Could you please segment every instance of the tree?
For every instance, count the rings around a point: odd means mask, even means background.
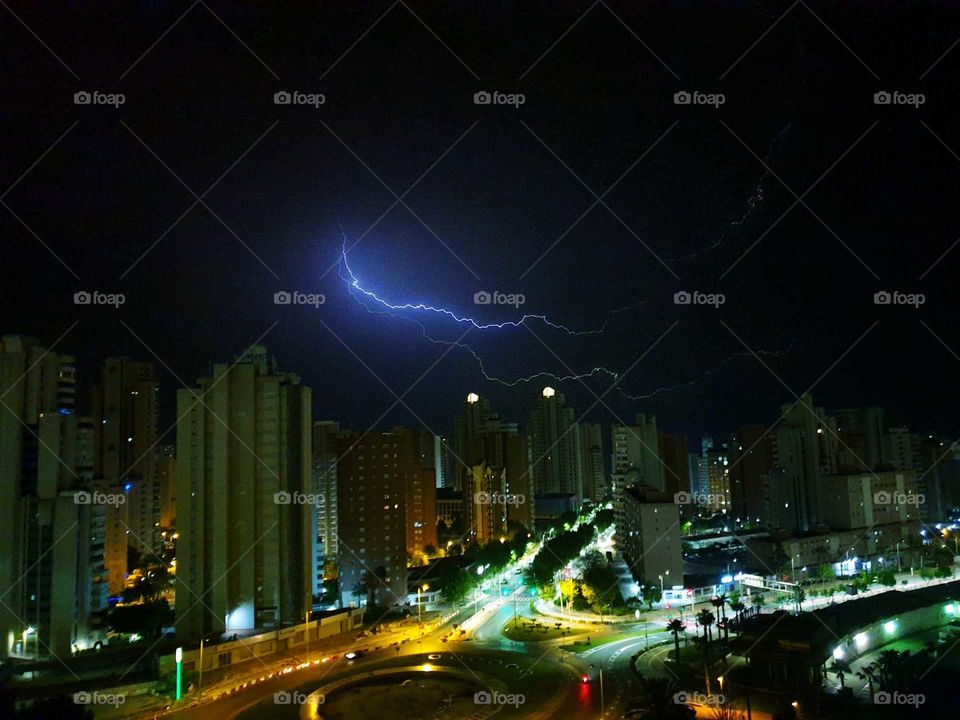
[[[706,609],[702,609],[697,615],[697,621],[704,629],[704,640],[706,644],[712,639],[712,635],[710,628],[715,622],[715,617],[713,613]]]
[[[429,558],[435,557],[437,553],[437,550],[435,546],[431,544],[426,544],[423,549],[424,554]]]
[[[477,583],[477,576],[452,564],[446,564],[441,567],[436,575],[442,599],[446,602],[456,605],[461,603],[466,599]]]
[[[675,660],[679,661],[679,653],[680,649],[679,642],[680,633],[685,631],[685,625],[680,619],[674,619],[666,624],[666,630],[672,633],[675,645],[675,654],[674,656]]]
[[[746,608],[745,604],[737,600],[730,603],[730,607],[735,613],[735,619],[738,623],[741,619],[741,615]]]
[[[802,612],[802,604],[806,599],[806,594],[803,588],[798,585],[794,589],[794,600],[796,604],[798,612]]]
[[[640,585],[640,593],[643,601],[647,603],[648,609],[652,611],[653,603],[661,600],[661,594],[659,586],[652,583],[642,582]]]
[[[874,683],[879,683],[879,675],[877,665],[874,663],[862,666],[861,670],[856,673],[857,677],[868,683],[869,693],[870,697],[872,698],[874,694]]]

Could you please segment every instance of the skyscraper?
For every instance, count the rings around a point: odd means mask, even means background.
[[[340,535],[339,547],[340,589],[341,601],[344,606],[365,604],[387,606],[405,603],[407,595],[407,489],[417,481],[412,475],[420,476],[419,442],[415,432],[397,427],[393,432],[341,433],[338,443],[337,488]]]
[[[546,386],[531,410],[529,425],[529,451],[534,493],[537,498],[555,495],[575,497],[577,505],[583,496],[579,435],[574,409],[566,405],[565,396]]]
[[[584,496],[595,502],[600,502],[607,498],[608,494],[604,464],[602,433],[600,423],[581,423],[579,427],[580,439],[580,452],[581,474],[583,484]]]
[[[106,552],[111,594],[119,594],[124,586],[128,545],[135,547],[149,555],[158,551],[160,543],[160,487],[156,480],[157,406],[158,391],[153,363],[136,362],[124,357],[111,357],[103,364],[100,384],[94,387],[92,404],[95,439],[94,472],[112,492],[123,491],[128,499],[126,505],[108,510]]]
[[[313,430],[312,451],[313,455],[312,484],[317,500],[311,522],[311,562],[314,569],[312,579],[312,591],[314,595],[320,594],[325,577],[336,575],[336,564],[338,553],[337,446],[340,427],[338,421],[314,421]]]
[[[648,416],[639,412],[633,425],[614,424],[611,429],[612,443],[612,471],[613,489],[615,495],[627,487],[641,486],[664,494],[666,488],[663,465],[659,457],[659,441],[655,416]],[[677,483],[683,480],[674,479]]]
[[[773,437],[766,427],[755,425],[738,428],[732,435],[729,445],[730,471],[731,511],[735,521],[759,525],[763,523],[761,516],[766,512],[763,499],[764,489],[764,476],[770,473],[774,468]]]
[[[197,389],[178,391],[177,462],[178,542],[176,608],[178,636],[194,637],[214,631],[255,628],[298,622],[311,605],[310,530],[311,503],[311,391],[295,375],[278,372],[262,346],[254,346],[232,364],[214,364],[212,376],[199,379]]]
[[[52,353],[32,338],[8,335],[0,339],[0,520],[5,532],[0,548],[0,583],[5,601],[0,609],[0,636],[4,655],[69,657],[72,650],[87,647],[89,613],[103,608],[106,601],[106,574],[102,554],[105,496],[94,493],[92,465],[93,433],[90,420],[75,417],[75,374],[73,357]],[[110,497],[117,505],[125,501],[122,496]]]
[[[451,447],[455,479],[453,486],[462,491],[469,482],[473,471],[473,466],[482,461],[482,447],[480,439],[487,426],[487,419],[491,416],[490,402],[486,399],[472,392],[467,395],[466,399],[454,421],[454,430]]]
[[[838,444],[834,419],[828,416],[823,408],[814,406],[812,398],[808,393],[795,403],[783,405],[783,418],[772,434],[775,470],[765,477],[766,522],[769,527],[781,528],[791,532],[810,530],[823,522],[820,477],[837,473]]]

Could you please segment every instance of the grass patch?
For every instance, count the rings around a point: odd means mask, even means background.
[[[562,627],[558,630],[554,624],[537,623],[533,626],[530,621],[519,621],[516,627],[511,619],[502,629],[502,634],[510,640],[522,642],[540,642],[553,639],[573,636],[578,631]]]

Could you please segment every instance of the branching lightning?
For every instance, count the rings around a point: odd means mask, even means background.
[[[461,339],[451,340],[434,337],[421,320],[411,315],[425,314],[449,319],[466,328],[468,332],[517,328],[531,321],[537,321],[571,336],[597,335],[605,331],[610,317],[646,303],[645,299],[608,311],[608,317],[598,329],[574,330],[565,325],[551,321],[545,315],[525,314],[520,320],[497,323],[482,323],[470,317],[462,316],[448,309],[420,302],[398,304],[392,303],[362,285],[360,280],[349,266],[345,237],[341,250],[339,275],[362,308],[372,314],[383,314],[415,324],[425,339],[437,345],[454,346],[469,353],[476,361],[482,375],[486,380],[508,387],[512,387],[541,379],[548,379],[557,383],[568,381],[582,381],[599,376],[608,376],[616,382],[620,377],[620,373],[603,366],[595,367],[586,372],[562,375],[549,371],[540,371],[530,375],[511,378],[499,377],[488,372],[482,357],[472,346]],[[712,369],[704,372],[689,381],[661,387],[644,394],[632,394],[617,386],[617,391],[624,397],[633,401],[649,399],[662,394],[693,386],[721,370],[731,361],[751,355],[747,352],[739,352],[727,357]],[[758,351],[758,355],[780,356],[790,350],[776,352]]]
[[[669,259],[670,262],[680,262],[692,259],[715,250],[726,242],[729,235],[746,225],[755,213],[763,204],[767,194],[767,188],[771,175],[770,170],[764,170],[757,183],[752,193],[746,202],[746,209],[739,219],[731,221],[724,229],[716,241],[705,247],[687,254]],[[776,149],[782,137],[792,128],[789,123],[770,142],[764,158],[765,162],[769,161]]]
[[[422,303],[408,303],[396,305],[388,302],[373,292],[362,287],[359,280],[350,267],[347,257],[345,238],[341,250],[341,278],[349,282],[350,287],[383,306],[388,310],[399,312],[406,311],[416,311],[427,312],[448,317],[461,324],[468,324],[477,330],[498,329],[513,327],[519,327],[532,320],[538,320],[544,324],[573,336],[600,334],[606,329],[607,320],[599,328],[587,330],[574,330],[562,324],[553,322],[544,315],[528,314],[523,315],[519,320],[496,323],[480,323],[469,317],[462,317],[450,310]],[[348,274],[344,278],[343,269]]]

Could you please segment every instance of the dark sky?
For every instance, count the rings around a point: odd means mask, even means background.
[[[474,330],[464,338],[490,375],[510,381],[544,371],[567,376],[601,366],[623,373],[669,328],[674,327],[586,416],[602,423],[640,411],[656,413],[661,427],[697,434],[774,421],[780,405],[808,388],[828,408],[878,403],[915,428],[957,431],[960,336],[957,319],[960,222],[956,215],[960,144],[956,92],[960,49],[952,50],[960,11],[945,4],[858,3],[856,8],[820,3],[596,3],[587,2],[287,3],[279,10],[217,2],[58,4],[13,3],[0,12],[2,68],[0,262],[4,332],[30,333],[51,344],[77,322],[57,347],[80,357],[81,382],[88,385],[106,355],[160,356],[165,421],[173,422],[173,392],[262,336],[283,369],[298,373],[314,390],[316,415],[367,428],[403,393],[439,359],[399,406],[381,420],[446,430],[467,391],[487,395],[508,419],[526,421],[526,408],[547,380],[505,386],[485,379],[472,352],[424,339],[456,340],[467,327],[429,313],[370,314],[336,269],[344,228],[351,266],[365,288],[396,304],[425,302],[489,323],[518,319],[513,307],[475,307],[472,295],[482,289],[525,294],[524,311],[579,330],[607,326],[601,335],[571,336],[533,320],[528,329]],[[553,382],[581,413],[613,382],[602,372],[585,382]],[[73,305],[77,290],[125,293],[120,309]],[[325,293],[320,309],[274,305],[276,290]],[[876,306],[872,295],[881,290],[925,294],[922,308]],[[725,294],[721,308],[674,305],[679,289]],[[521,108],[473,104],[479,90],[525,94]],[[275,105],[278,90],[325,94],[322,107]],[[873,104],[880,90],[924,94],[921,108]],[[720,108],[674,104],[674,92],[724,93]],[[74,104],[75,91],[124,94],[120,108]]]

